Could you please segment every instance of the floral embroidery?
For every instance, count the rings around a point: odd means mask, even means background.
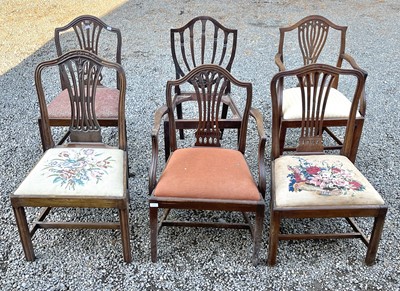
[[[331,164],[326,161],[322,161],[320,165],[314,165],[302,158],[298,158],[300,164],[297,166],[288,166],[289,173],[287,177],[290,179],[289,186],[289,192],[299,192],[303,190],[316,192],[320,195],[333,196],[345,195],[350,194],[354,194],[354,191],[365,191],[365,186],[353,179],[353,174],[351,171],[344,169],[342,164]]]
[[[103,176],[107,174],[107,169],[112,168],[111,162],[115,161],[110,157],[103,158],[99,157],[104,153],[97,153],[92,149],[82,149],[78,150],[61,151],[58,155],[58,157],[51,160],[47,163],[43,169],[43,171],[47,172],[48,177],[54,177],[53,183],[60,183],[60,186],[64,186],[65,189],[74,190],[77,185],[84,186],[89,181],[94,179],[97,183],[102,180]]]

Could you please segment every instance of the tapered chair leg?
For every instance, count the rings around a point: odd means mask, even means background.
[[[131,252],[130,239],[129,219],[128,214],[128,209],[119,209],[120,223],[121,237],[122,241],[123,253],[124,261],[128,263],[130,263],[132,260]]]
[[[262,238],[262,234],[264,221],[265,207],[263,206],[259,206],[256,213],[256,217],[254,235],[254,246],[252,262],[254,266],[258,265],[259,261],[259,252]]]
[[[280,217],[273,213],[271,213],[270,227],[269,234],[269,242],[268,257],[267,264],[270,266],[274,266],[276,263],[277,253],[279,240],[280,226]]]
[[[374,221],[374,225],[371,234],[370,240],[368,246],[365,262],[366,265],[370,265],[374,264],[379,244],[380,239],[381,237],[385,219],[386,215],[387,209],[382,209],[382,213],[377,217],[375,217]]]
[[[34,261],[35,257],[33,248],[32,239],[29,229],[28,223],[27,223],[25,211],[23,207],[18,207],[13,209],[16,219],[17,225],[21,241],[25,255],[26,260],[29,261]]]
[[[151,260],[154,264],[157,260],[157,245],[158,225],[158,207],[153,205],[150,205],[150,232],[151,252]]]

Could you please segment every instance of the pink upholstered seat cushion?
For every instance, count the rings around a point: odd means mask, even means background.
[[[243,155],[237,150],[218,148],[211,148],[200,147],[196,148],[187,148],[174,151],[167,164],[154,191],[154,196],[161,197],[169,197],[215,199],[252,200],[260,200],[260,195]]]
[[[103,87],[98,87],[96,90],[95,109],[96,115],[98,119],[117,119],[118,117],[119,89]],[[68,119],[72,118],[71,117],[71,108],[69,96],[67,90],[63,90],[60,94],[49,103],[48,108],[49,119],[55,118]]]

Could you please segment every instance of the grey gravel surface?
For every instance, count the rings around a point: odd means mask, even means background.
[[[123,262],[120,235],[118,231],[68,230],[38,231],[33,242],[37,258],[33,263],[25,261],[8,195],[16,188],[41,155],[40,139],[37,124],[38,109],[33,77],[34,68],[40,62],[55,56],[55,47],[51,41],[0,77],[1,98],[0,115],[1,198],[0,203],[0,290],[282,290],[400,290],[400,218],[398,152],[400,138],[398,134],[399,91],[398,86],[400,62],[399,58],[400,36],[399,29],[400,3],[396,0],[347,1],[287,0],[255,1],[129,1],[102,18],[106,22],[121,29],[123,37],[123,63],[128,79],[127,100],[126,105],[131,173],[129,181],[131,199],[130,216],[133,261],[130,265]],[[239,30],[237,55],[232,72],[239,79],[252,82],[254,87],[254,106],[263,111],[266,131],[269,137],[271,113],[269,81],[277,69],[272,60],[278,47],[279,27],[289,25],[309,14],[322,14],[336,23],[348,26],[347,50],[369,74],[367,82],[367,116],[356,164],[381,194],[389,206],[389,210],[375,266],[366,267],[363,262],[367,248],[358,240],[281,242],[279,247],[277,267],[271,268],[266,266],[269,214],[267,209],[264,231],[260,266],[252,267],[250,257],[252,246],[248,232],[231,230],[170,228],[164,229],[159,237],[159,261],[153,265],[150,260],[147,180],[150,157],[150,133],[155,109],[164,103],[165,82],[175,76],[169,48],[169,28],[181,26],[195,16],[208,15],[215,17],[228,27],[235,27]],[[83,216],[113,219],[117,213],[110,211],[83,211],[67,210],[55,214],[61,217]],[[284,227],[289,230],[304,228],[323,230],[331,227],[330,223],[309,220],[302,222],[286,221]],[[368,219],[360,219],[360,224],[368,230],[372,221]],[[254,156],[256,145],[249,145],[248,156]]]

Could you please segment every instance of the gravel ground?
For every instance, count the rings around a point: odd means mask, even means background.
[[[243,1],[180,1],[129,1],[101,18],[106,22],[121,29],[123,37],[123,64],[128,78],[127,113],[130,163],[132,176],[129,180],[131,199],[130,223],[132,228],[131,243],[133,250],[133,261],[130,265],[123,262],[119,231],[61,230],[38,231],[33,242],[37,258],[33,263],[25,261],[8,195],[16,188],[41,155],[40,139],[36,121],[38,109],[33,77],[34,68],[40,62],[56,56],[53,39],[0,76],[2,99],[0,110],[1,176],[0,227],[0,290],[85,290],[89,289],[110,290],[387,290],[400,290],[400,251],[398,242],[400,238],[400,202],[397,198],[399,186],[399,155],[394,153],[400,144],[400,137],[395,133],[400,105],[396,81],[399,77],[400,61],[398,55],[400,40],[398,25],[400,6],[398,0],[345,1],[299,0]],[[164,229],[159,238],[159,263],[153,264],[150,260],[147,181],[150,158],[150,133],[155,109],[164,102],[165,82],[174,77],[169,48],[169,28],[181,26],[195,16],[208,15],[215,17],[228,27],[235,27],[239,30],[237,55],[232,72],[237,78],[252,82],[254,86],[254,106],[263,110],[266,131],[270,132],[270,118],[269,81],[277,69],[273,61],[279,38],[278,27],[289,25],[309,14],[322,14],[336,23],[348,26],[347,50],[369,74],[367,82],[367,116],[356,164],[386,200],[389,210],[375,266],[366,267],[363,263],[366,247],[358,240],[281,242],[279,249],[277,267],[266,267],[268,226],[269,220],[267,212],[264,231],[260,266],[252,267],[250,257],[252,247],[249,234],[245,231],[173,228]],[[316,221],[295,222],[286,220],[284,227],[288,229],[307,228],[321,230],[327,228],[327,223]],[[56,215],[102,216],[106,219],[114,218],[115,213],[106,211],[94,212],[67,210]],[[359,222],[368,230],[371,221],[366,219]],[[255,145],[249,145],[248,156],[254,154]],[[9,59],[13,55],[5,55],[2,59]]]

